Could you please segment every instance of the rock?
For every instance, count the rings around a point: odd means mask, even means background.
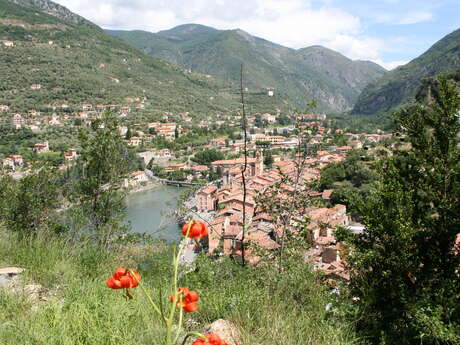
[[[0,275],[0,287],[4,287],[10,284],[11,279],[9,279],[9,278],[2,275]]]
[[[5,268],[0,268],[0,287],[9,287],[13,285],[19,278],[19,274],[20,274],[25,271],[23,268],[15,267],[7,267]]]
[[[32,304],[32,310],[37,310],[40,302],[51,302],[57,305],[62,306],[64,302],[63,300],[58,298],[58,290],[48,290],[39,284],[25,284],[22,280],[20,274],[26,271],[22,268],[14,267],[8,267],[4,268],[0,268],[0,288],[4,288],[8,291],[15,295],[21,295],[25,297],[28,302]]]
[[[239,331],[235,325],[229,321],[221,319],[215,321],[206,329],[205,333],[216,333],[222,339],[230,345],[236,345],[241,343],[241,336]]]
[[[23,273],[25,270],[25,269],[17,267],[7,267],[5,268],[0,268],[0,276],[4,275],[11,276],[9,277]]]

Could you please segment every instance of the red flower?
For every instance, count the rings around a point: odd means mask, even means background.
[[[115,289],[119,289],[123,288],[128,289],[133,288],[138,286],[141,279],[140,274],[136,271],[131,271],[126,269],[122,267],[118,267],[112,277],[107,280],[106,285],[110,288]]]
[[[179,288],[177,293],[170,296],[170,300],[172,304],[174,301],[174,297],[178,295],[178,300],[176,306],[178,307],[182,307],[185,311],[190,312],[194,312],[198,309],[198,305],[197,302],[199,298],[198,294],[194,291],[190,290],[186,287],[183,287]]]
[[[189,225],[190,225],[190,229],[188,235],[189,238],[197,238],[199,239],[208,236],[208,231],[206,226],[203,222],[194,220],[192,221],[184,224],[182,228],[182,234],[187,237],[187,233]]]
[[[207,341],[201,338],[198,338],[198,339],[194,341],[192,345],[228,345],[227,343],[220,338],[217,334],[213,333],[209,333],[204,335],[207,339]]]

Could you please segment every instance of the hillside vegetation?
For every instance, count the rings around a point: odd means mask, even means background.
[[[97,26],[65,11],[60,7],[54,13],[48,9],[56,5],[49,1],[14,1],[29,6],[21,6],[9,1],[1,0],[0,5],[0,42],[0,52],[1,56],[0,67],[3,72],[0,84],[0,104],[9,105],[11,112],[21,112],[31,109],[42,111],[52,111],[52,107],[68,104],[69,108],[80,107],[82,103],[97,104],[124,104],[126,98],[136,98],[150,106],[150,111],[189,111],[195,115],[239,110],[239,95],[225,83],[194,73],[187,73],[180,68],[147,56],[121,40],[107,34]],[[281,99],[264,98],[252,102],[263,110],[273,110],[273,105]],[[6,46],[5,41],[12,41],[14,46]],[[42,8],[50,12],[54,16],[41,12]]]
[[[365,85],[380,78],[386,71],[381,67],[371,62],[353,61],[334,51],[318,46],[297,50],[284,47],[251,35],[241,30],[218,30],[197,24],[188,24],[154,34],[143,31],[107,31],[125,40],[148,54],[191,70],[211,75],[223,80],[235,83],[238,81],[239,64],[244,63],[248,72],[247,81],[251,92],[275,88],[275,94],[279,94],[298,106],[305,106],[310,100],[316,100],[322,110],[342,111],[351,108]]]
[[[360,114],[373,115],[390,111],[404,104],[414,102],[414,98],[422,83],[422,79],[435,76],[440,73],[452,73],[456,71],[460,68],[460,29],[444,37],[435,44],[427,51],[419,57],[413,60],[406,65],[400,67],[388,73],[380,79],[373,83],[367,86],[359,97],[353,109],[353,113]]]
[[[169,307],[168,281],[171,273],[169,261],[172,254],[171,248],[159,243],[152,243],[148,245],[120,244],[109,251],[89,243],[74,245],[56,237],[22,241],[0,228],[0,267],[14,265],[26,268],[24,280],[29,283],[41,284],[46,292],[52,290],[46,301],[32,303],[25,294],[21,299],[5,290],[0,290],[0,345],[22,345],[26,344],[45,345],[114,345],[161,344],[164,336],[160,321],[147,302],[139,288],[132,292],[135,298],[130,301],[124,299],[121,292],[108,289],[104,283],[120,263],[134,269],[138,269],[142,276],[142,282],[151,296],[158,301],[160,289],[163,289],[163,300],[165,308]],[[321,284],[321,279],[299,260],[291,262],[291,267],[281,276],[272,268],[242,268],[229,261],[215,261],[202,256],[196,265],[196,271],[181,276],[180,286],[192,286],[200,294],[200,304],[198,312],[186,315],[187,329],[204,332],[205,326],[220,318],[233,322],[243,335],[241,345],[268,344],[284,344],[349,345],[356,344],[351,328],[348,324],[340,320],[340,314],[325,311],[325,305],[336,300],[337,296],[329,294]]]

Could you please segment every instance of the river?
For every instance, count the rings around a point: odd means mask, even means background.
[[[127,211],[125,221],[130,223],[132,228],[132,232],[142,233],[146,233],[168,241],[177,241],[180,237],[178,225],[173,217],[171,217],[171,213],[177,209],[177,203],[180,195],[184,189],[179,187],[169,186],[160,186],[153,189],[129,194],[126,199]]]

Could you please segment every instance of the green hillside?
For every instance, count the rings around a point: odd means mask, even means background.
[[[460,30],[456,30],[439,41],[423,54],[406,65],[400,67],[388,73],[382,78],[376,82],[369,85],[364,89],[357,102],[352,113],[370,115],[387,112],[399,106],[413,101],[418,89],[420,88],[422,79],[434,76],[440,73],[452,73],[460,68]]]
[[[240,63],[244,63],[248,72],[247,79],[250,88],[254,92],[271,88],[275,88],[275,93],[301,107],[311,100],[317,100],[321,110],[343,111],[351,108],[365,85],[380,78],[386,71],[376,64],[350,60],[337,53],[322,47],[314,47],[298,50],[290,49],[251,35],[241,30],[219,30],[196,24],[187,24],[155,34],[143,31],[109,31],[109,33],[124,39],[150,55],[198,72],[214,76],[225,81],[237,83]]]
[[[14,0],[21,5],[8,1],[0,0],[0,67],[3,73],[0,82],[0,103],[10,106],[10,112],[23,112],[29,109],[35,109],[39,111],[52,111],[54,107],[64,104],[68,104],[68,109],[81,109],[81,104],[88,103],[94,106],[100,104],[125,104],[125,98],[139,99],[150,112],[173,112],[188,111],[197,116],[219,112],[235,112],[240,108],[238,95],[236,91],[223,82],[195,73],[188,73],[181,68],[148,56],[121,40],[105,33],[102,29],[60,6],[46,0]],[[247,100],[258,110],[272,111],[275,105],[282,102],[279,98],[260,97]]]

